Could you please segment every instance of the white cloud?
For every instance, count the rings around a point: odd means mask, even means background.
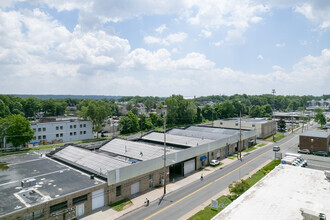
[[[268,5],[268,7],[273,8],[277,7],[284,8],[292,8],[295,12],[300,13],[310,20],[321,29],[328,29],[330,26],[330,12],[329,14],[330,6],[330,1],[326,0],[310,1],[312,0],[284,0],[268,1],[266,2],[261,0],[257,0],[257,2],[264,3]]]
[[[330,12],[329,14],[330,6],[330,1],[310,1],[312,2],[308,2],[296,7],[295,11],[302,14],[308,19],[317,24],[320,29],[325,29],[330,28]]]
[[[201,34],[200,32],[199,36],[205,38],[209,38],[212,34],[213,33],[207,30],[203,30],[205,29],[201,30]]]
[[[241,0],[226,0],[220,1],[216,0],[196,1],[190,1],[190,7],[196,8],[196,13],[191,13],[186,17],[187,21],[191,24],[196,25],[210,29],[216,29],[221,28],[228,29],[227,34],[226,41],[233,43],[240,43],[244,42],[243,34],[249,26],[250,23],[258,23],[263,19],[258,15],[266,12],[270,9],[262,4],[256,4],[251,1]]]
[[[264,59],[262,55],[260,53],[257,57],[257,59],[262,60]]]
[[[158,44],[169,45],[171,44],[183,42],[187,37],[187,34],[183,32],[180,32],[176,33],[167,35],[165,38],[156,37],[152,36],[148,36],[144,37],[144,39],[145,43],[150,44]]]
[[[279,47],[285,47],[287,45],[284,43],[278,43],[274,46]]]
[[[284,71],[284,67],[283,69],[282,67],[277,65],[273,65],[272,68],[273,69],[276,71]]]
[[[163,25],[162,25],[155,29],[156,32],[160,34],[162,34],[165,29],[166,31],[167,27],[164,23]]]
[[[120,37],[112,35],[101,29],[91,29],[87,31],[78,24],[72,33],[48,14],[39,9],[32,10],[27,9],[20,11],[0,11],[0,73],[0,93],[65,94],[100,94],[123,95],[152,95],[165,96],[174,93],[186,95],[232,94],[237,93],[260,94],[267,92],[271,88],[276,88],[279,94],[312,94],[329,93],[330,69],[330,49],[324,49],[319,56],[308,56],[304,57],[292,67],[292,71],[288,71],[277,65],[273,65],[273,71],[265,74],[246,73],[228,67],[220,68],[204,54],[195,52],[183,53],[181,47],[173,48],[171,52],[164,48],[154,51],[139,48],[132,50],[129,41]],[[258,15],[263,13],[261,9],[253,9],[241,17],[235,18],[234,13],[238,14],[239,9],[235,9],[233,13],[221,11],[224,21],[213,21],[212,12],[208,18],[211,22],[209,27],[203,27],[209,9],[202,6],[195,9],[195,13],[185,15],[184,19],[196,18],[199,23],[194,23],[206,30],[224,27],[228,33],[227,38],[213,44],[217,46],[224,44],[226,40],[244,41],[242,34],[251,23],[260,21]],[[180,32],[161,37],[145,37],[146,43],[166,45],[183,42],[187,37],[187,33]],[[131,10],[119,19],[135,15]],[[232,4],[225,1],[219,3],[215,1],[211,4]],[[74,8],[74,5],[67,5],[62,8]],[[140,9],[140,14],[144,14],[149,11]],[[253,8],[259,5],[245,3]],[[87,3],[82,2],[80,7],[84,8]],[[264,59],[260,53],[257,59]],[[85,11],[93,10],[86,7]],[[199,5],[198,1],[192,4]],[[244,18],[248,20],[240,22]]]
[[[217,47],[218,47],[224,44],[224,41],[220,41],[212,43],[212,45],[216,46]]]

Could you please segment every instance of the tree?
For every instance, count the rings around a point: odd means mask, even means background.
[[[33,139],[34,131],[30,128],[30,123],[27,119],[20,115],[15,115],[15,114],[3,119],[0,120],[0,133],[2,137],[7,136],[6,140],[7,142],[11,142],[14,147],[18,147],[19,146],[24,145]]]
[[[131,112],[137,116],[138,114],[138,109],[135,107],[134,106],[131,110]]]
[[[285,121],[281,119],[281,120],[278,121],[277,124],[278,131],[283,132],[287,131],[286,130],[286,122]]]
[[[244,192],[250,188],[250,187],[246,180],[241,180],[239,183],[239,181],[229,185],[229,191],[234,194],[238,196],[239,196],[244,193]]]
[[[201,123],[203,119],[202,115],[202,111],[201,108],[197,107],[197,111],[195,121],[197,123]]]
[[[146,107],[146,111],[149,112],[150,112],[155,103],[150,99],[146,100],[144,104],[145,104]]]
[[[249,115],[252,117],[263,117],[264,115],[264,110],[261,106],[257,105],[253,106],[252,107],[250,110]]]
[[[8,106],[6,106],[4,102],[0,99],[0,118],[3,118],[8,116],[9,114],[10,116],[10,111]]]
[[[325,123],[326,125],[326,119],[323,113],[317,113],[315,117],[315,121],[319,123],[320,125],[321,123],[321,128]]]
[[[126,105],[126,109],[127,111],[131,111],[133,107],[133,106],[132,102],[128,102]]]
[[[119,125],[121,126],[121,134],[125,134],[132,133],[139,131],[139,124],[138,117],[130,111],[129,111],[126,116],[121,117],[119,121]]]
[[[112,110],[111,105],[108,103],[101,100],[97,101],[93,100],[89,102],[87,107],[82,107],[81,111],[78,112],[80,116],[84,118],[84,119],[91,120],[93,125],[93,131],[96,132],[102,129],[105,119],[109,116],[111,116]]]
[[[204,118],[208,120],[212,120],[213,109],[210,105],[206,104],[202,109],[202,114]]]
[[[154,113],[149,113],[149,117],[153,125],[153,126],[158,127],[162,127],[164,123],[164,119],[160,116]]]
[[[232,102],[233,101],[228,100],[224,101],[221,105],[221,114],[222,118],[229,118],[234,116],[234,112],[235,108]]]
[[[151,119],[146,117],[146,115],[145,114],[141,114],[139,115],[140,121],[140,128],[141,126],[140,130],[149,130],[153,128],[153,124]]]
[[[267,105],[262,106],[264,114],[265,115],[262,115],[267,117],[272,115],[273,110],[270,104],[265,104]]]
[[[176,96],[174,95],[170,96],[172,97],[166,98],[165,103],[167,106],[167,123],[173,125],[178,123],[179,113],[179,102]]]

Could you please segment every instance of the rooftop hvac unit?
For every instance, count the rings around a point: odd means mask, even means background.
[[[326,220],[326,218],[325,214],[317,212],[303,208],[300,209],[301,213],[301,214],[304,218],[304,220]]]
[[[330,171],[326,170],[324,170],[324,175],[325,173],[326,178],[330,180]]]
[[[22,180],[21,182],[21,186],[22,188],[26,188],[31,187],[36,185],[36,179],[32,178],[30,179]]]

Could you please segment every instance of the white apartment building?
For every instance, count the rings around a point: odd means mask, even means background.
[[[33,140],[29,143],[34,143],[45,144],[53,143],[64,142],[68,142],[93,138],[92,123],[91,121],[75,119],[63,120],[57,120],[56,118],[51,121],[47,121],[35,123],[33,121],[31,124],[31,128],[35,131]]]

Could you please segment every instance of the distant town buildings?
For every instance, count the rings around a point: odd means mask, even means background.
[[[310,110],[314,109],[319,108],[323,109],[328,110],[330,109],[330,99],[325,100],[323,99],[319,100],[317,100],[307,101],[307,109],[311,109]]]

